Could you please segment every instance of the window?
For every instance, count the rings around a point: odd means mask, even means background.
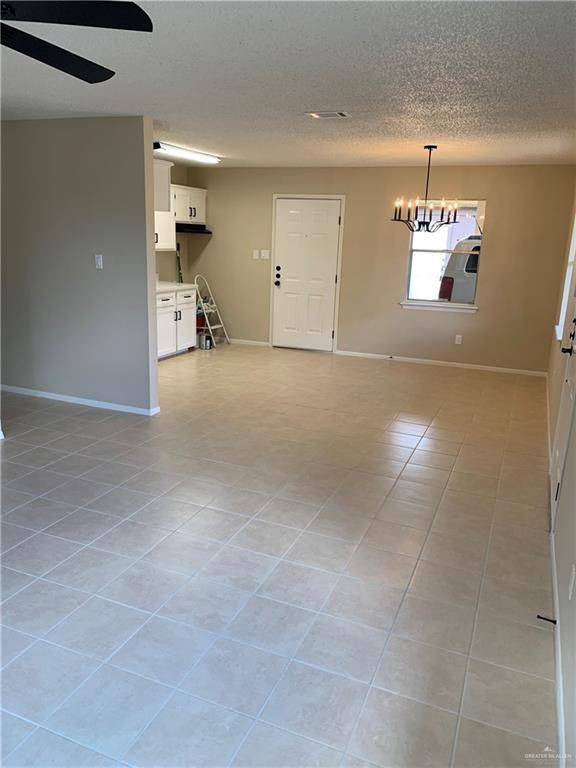
[[[485,216],[485,201],[460,201],[457,224],[441,227],[436,233],[414,232],[411,239],[408,289],[407,301],[402,304],[408,306],[415,301],[419,305],[434,306],[433,301],[440,308],[448,304],[474,305],[479,267],[482,236]],[[432,201],[438,207],[441,201]]]

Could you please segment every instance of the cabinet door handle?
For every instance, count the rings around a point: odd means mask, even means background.
[[[177,321],[178,319],[178,313],[175,309],[174,313],[175,315],[174,320]]]
[[[155,233],[155,242],[157,245],[158,241],[158,233]]]
[[[182,319],[182,314],[181,310],[178,310],[178,315],[177,319],[180,320]]]
[[[191,218],[195,218],[196,216],[196,207],[189,207],[189,217]]]

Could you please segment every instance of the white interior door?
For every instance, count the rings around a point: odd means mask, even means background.
[[[551,530],[555,531],[557,510],[563,478],[566,466],[566,456],[570,427],[576,406],[576,271],[572,276],[572,280],[570,286],[561,346],[566,355],[566,361],[557,419],[554,431],[552,449],[550,473],[551,509]]]
[[[569,434],[565,456],[566,460],[558,501],[554,535],[554,551],[556,568],[557,636],[560,651],[557,656],[558,670],[562,675],[556,680],[562,693],[563,715],[560,720],[560,724],[563,728],[564,744],[560,744],[561,750],[575,758],[560,762],[567,767],[576,765],[576,655],[573,651],[576,647],[576,474],[576,413],[572,420],[572,428],[568,425]]]
[[[333,350],[334,314],[340,228],[341,201],[326,199],[281,199],[276,199],[274,257],[272,275],[273,285],[273,325],[272,342],[274,346],[292,347],[319,350]]]

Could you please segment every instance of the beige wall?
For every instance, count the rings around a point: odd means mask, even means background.
[[[213,285],[232,337],[267,342],[269,335],[271,262],[252,260],[252,249],[272,248],[272,193],[346,194],[338,340],[340,350],[439,360],[545,372],[548,362],[550,335],[556,309],[576,176],[574,166],[496,166],[492,167],[435,167],[432,176],[432,194],[463,199],[487,199],[487,214],[477,297],[479,308],[477,315],[404,310],[397,303],[404,299],[407,279],[409,234],[405,227],[389,221],[394,200],[398,194],[415,197],[422,189],[423,167],[267,169],[188,168],[187,183],[208,188],[208,221],[214,237],[186,236],[186,280],[198,271],[206,275]],[[462,347],[453,344],[456,332],[464,336]]]
[[[3,384],[148,410],[157,406],[154,309],[148,313],[154,290],[152,133],[150,121],[141,117],[127,118],[81,119],[5,122],[2,126],[2,310]],[[94,254],[103,254],[104,270],[95,270]]]

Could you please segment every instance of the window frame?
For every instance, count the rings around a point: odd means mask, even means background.
[[[479,270],[472,274],[476,274],[476,285],[473,303],[446,302],[435,299],[430,300],[409,298],[412,269],[412,260],[414,252],[427,253],[437,253],[450,254],[457,253],[463,255],[478,255],[477,251],[465,251],[450,249],[424,248],[413,248],[413,241],[415,233],[411,231],[408,252],[408,263],[405,298],[398,303],[404,309],[431,310],[433,311],[475,313],[479,308],[476,302],[478,274]],[[484,208],[482,219],[482,227],[484,225],[486,206],[486,199],[468,199],[459,201],[459,210],[475,207],[479,208],[482,204]],[[433,205],[439,205],[441,201],[432,199]],[[484,243],[484,239],[482,234],[482,246]]]

